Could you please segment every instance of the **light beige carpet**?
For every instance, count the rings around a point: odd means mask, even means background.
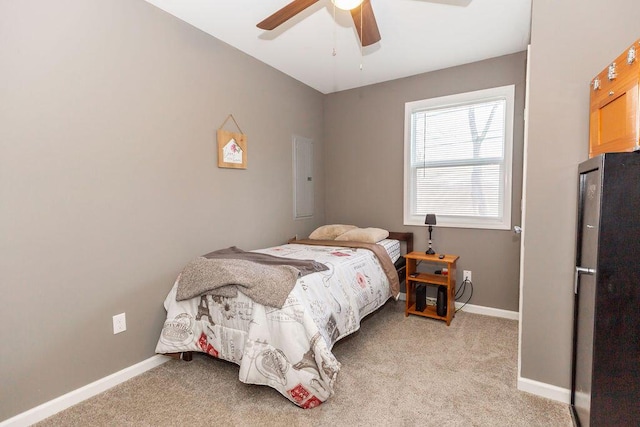
[[[318,408],[303,410],[295,406],[273,389],[239,383],[237,365],[196,354],[192,362],[173,360],[43,421],[40,426],[177,426],[188,425],[211,426],[260,426],[264,425],[311,426],[572,426],[569,406],[516,390],[517,362],[517,321],[459,312],[448,328],[444,322],[414,316],[404,317],[404,302],[390,302],[363,321],[360,331],[335,345],[334,353],[342,364],[334,396]]]

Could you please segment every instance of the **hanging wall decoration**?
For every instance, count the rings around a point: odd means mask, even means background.
[[[247,169],[247,136],[243,134],[238,124],[232,114],[229,115],[217,131],[218,157],[218,167],[224,168]],[[230,117],[233,121],[240,132],[230,132],[222,129]]]

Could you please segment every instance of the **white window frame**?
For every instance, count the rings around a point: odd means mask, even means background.
[[[512,193],[512,170],[513,132],[515,85],[508,85],[499,87],[405,103],[404,175],[404,225],[420,225],[424,226],[425,214],[413,214],[414,206],[415,183],[413,179],[411,164],[412,146],[411,121],[413,112],[435,109],[448,108],[456,105],[485,102],[498,99],[505,100],[504,173],[501,180],[502,190],[502,203],[499,218],[461,217],[440,215],[436,212],[427,212],[437,214],[437,226],[442,227],[472,228],[485,229],[511,229]]]

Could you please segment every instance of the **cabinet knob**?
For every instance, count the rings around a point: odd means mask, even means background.
[[[614,61],[608,68],[608,72],[607,76],[609,80],[613,80],[617,77],[616,68],[616,64]]]
[[[614,94],[614,91],[610,91],[608,95],[611,96],[615,95]]]
[[[635,46],[632,46],[629,50],[627,56],[627,62],[630,66],[636,59],[636,51]]]

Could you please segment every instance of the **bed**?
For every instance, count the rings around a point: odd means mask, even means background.
[[[296,275],[290,292],[285,293],[281,307],[263,304],[260,295],[255,296],[250,288],[241,288],[233,295],[216,295],[216,290],[193,296],[179,287],[186,282],[187,267],[179,276],[164,302],[167,315],[156,348],[157,353],[177,356],[190,361],[191,352],[201,352],[239,365],[239,380],[245,383],[271,386],[295,404],[305,409],[318,406],[334,394],[334,384],[341,366],[330,350],[337,341],[359,329],[361,319],[375,311],[391,298],[397,298],[404,267],[401,250],[412,251],[413,233],[392,233],[377,243],[351,241],[292,239],[287,244],[249,252],[251,256],[292,260],[309,260],[322,266],[324,270],[307,272],[303,276]],[[265,281],[271,279],[260,270],[260,275]],[[223,251],[212,252],[214,258]]]

